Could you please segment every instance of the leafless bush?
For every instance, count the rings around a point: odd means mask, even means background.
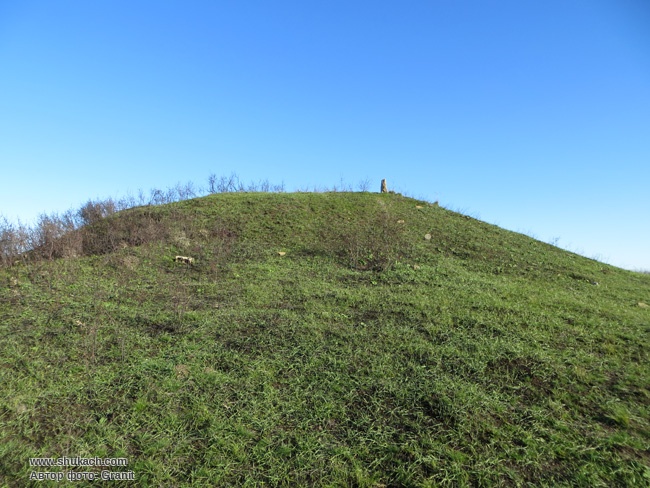
[[[8,221],[6,217],[0,215],[0,264],[7,266],[14,264],[25,252],[29,250],[29,241],[30,243],[29,229],[19,222],[15,225]]]
[[[366,192],[369,191],[370,185],[370,181],[367,177],[365,180],[360,181],[357,185],[358,190],[362,192]]]
[[[211,194],[217,193],[217,176],[213,173],[211,173],[208,178],[208,192]]]
[[[142,188],[138,189],[138,195],[137,199],[138,203],[138,206],[142,206],[146,204],[146,198],[143,190],[141,189]]]
[[[344,220],[334,225],[328,230],[322,233],[321,240],[324,250],[337,256],[353,269],[362,270],[384,271],[390,268],[407,250],[408,242],[406,238],[404,228],[390,212],[383,210],[369,220],[363,221]]]
[[[111,198],[101,201],[89,201],[79,209],[78,214],[81,220],[79,225],[89,225],[94,223],[117,212],[117,205]]]
[[[179,197],[177,193],[177,189],[173,187],[169,187],[164,193],[164,204],[171,203],[178,201],[179,201]]]
[[[194,185],[191,181],[183,185],[177,182],[176,188],[176,192],[178,196],[179,200],[184,200],[193,198],[197,197]]]
[[[151,189],[150,192],[149,205],[161,205],[167,203],[167,197],[166,193],[158,189]]]
[[[82,250],[84,255],[93,255],[104,254],[112,251],[118,247],[119,239],[115,238],[114,232],[111,232],[111,224],[106,220],[101,220],[82,228]]]
[[[239,179],[236,174],[232,173],[229,177],[222,176],[219,180],[217,184],[217,192],[222,193],[232,192],[236,191],[238,185]]]
[[[159,215],[153,212],[144,210],[145,211],[126,213],[116,218],[105,218],[81,229],[83,255],[98,255],[105,254],[126,246],[139,246],[149,243],[167,239],[170,234],[170,224]]]
[[[0,223],[0,264],[7,266],[14,264],[19,258],[24,261],[45,259],[49,260],[57,258],[75,256],[81,254],[81,237],[77,230],[78,222],[78,212],[68,211],[62,215],[54,214],[49,215],[43,214],[39,216],[35,225],[31,227],[21,224],[13,225],[4,217]]]
[[[338,186],[334,185],[331,190],[333,192],[352,192],[353,189],[351,185],[344,182],[343,178],[341,178]]]
[[[62,216],[55,214],[47,215],[41,214],[38,219],[36,225],[30,234],[31,241],[30,246],[36,256],[49,260],[76,254],[74,247],[77,242],[72,234],[75,230],[75,221],[72,213],[68,212]]]
[[[212,239],[213,244],[213,251],[216,258],[225,258],[230,254],[237,239],[236,233],[232,230],[223,222],[217,221],[212,227],[209,234]]]
[[[7,266],[14,264],[18,259],[48,259],[86,255],[105,254],[125,245],[136,246],[166,238],[170,235],[171,224],[162,222],[160,217],[150,213],[122,214],[119,219],[113,219],[114,214],[136,207],[143,207],[147,205],[161,205],[195,197],[206,191],[210,193],[242,192],[246,191],[281,192],[285,191],[284,183],[277,185],[272,185],[266,180],[251,184],[247,187],[233,172],[230,176],[217,178],[213,173],[208,177],[208,189],[196,189],[192,182],[180,183],[166,190],[151,189],[148,198],[140,188],[136,197],[129,195],[118,200],[89,200],[78,209],[61,214],[41,215],[34,226],[14,225],[0,215],[0,265]],[[230,250],[231,244],[226,245]]]
[[[284,182],[273,186],[267,179],[256,182],[252,182],[247,185],[239,179],[238,175],[233,173],[229,176],[222,176],[218,178],[215,174],[211,174],[208,178],[208,185],[207,192],[211,194],[218,193],[245,192],[285,192],[285,186]]]
[[[57,258],[62,257],[74,257],[82,255],[82,236],[79,230],[78,214],[71,210],[69,210],[59,217],[59,224],[62,232],[55,241],[53,257]]]
[[[118,212],[124,210],[138,206],[137,205],[136,200],[134,196],[130,194],[127,195],[116,202],[116,209]]]

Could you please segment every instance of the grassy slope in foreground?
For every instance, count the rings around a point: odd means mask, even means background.
[[[650,390],[648,365],[650,310],[650,276],[629,272],[572,254],[530,238],[397,194],[223,194],[152,208],[132,209],[114,217],[154,221],[162,241],[137,247],[121,247],[108,254],[13,266],[0,272],[0,485],[29,486],[30,465],[29,457],[127,457],[130,469],[141,486],[313,485],[356,486],[644,486],[650,482]],[[196,258],[194,267],[172,262],[176,253]]]

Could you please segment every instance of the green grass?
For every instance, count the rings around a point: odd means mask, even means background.
[[[165,232],[159,241],[99,255],[22,264],[0,270],[0,486],[49,486],[47,482],[29,482],[33,457],[126,457],[129,465],[112,471],[133,470],[138,486],[650,486],[650,307],[650,276],[619,269],[427,203],[396,195],[360,193],[237,194],[215,195],[158,207],[130,209],[111,218],[120,219],[152,212]],[[194,267],[173,262],[176,254],[195,257]],[[133,482],[113,481],[110,486],[133,486]]]

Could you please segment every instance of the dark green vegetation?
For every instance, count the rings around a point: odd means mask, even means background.
[[[650,276],[617,269],[427,203],[396,195],[360,193],[237,194],[220,194],[156,207],[135,208],[96,221],[78,235],[88,256],[19,263],[0,270],[0,486],[28,486],[30,472],[29,457],[126,457],[133,473],[139,486],[162,486],[648,486],[650,482],[650,377],[649,372]],[[194,266],[173,262],[176,254],[195,257]]]

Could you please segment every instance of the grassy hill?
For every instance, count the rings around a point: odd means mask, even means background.
[[[137,207],[94,222],[75,235],[83,242],[83,256],[15,264],[0,271],[0,486],[48,486],[56,483],[30,481],[30,474],[72,470],[29,466],[29,457],[127,458],[127,467],[76,467],[75,472],[132,471],[137,481],[111,481],[111,486],[609,486],[650,486],[650,276],[618,269],[425,202],[390,194],[350,193],[237,193],[213,195],[156,207]],[[195,258],[193,265],[174,262],[176,254]]]

